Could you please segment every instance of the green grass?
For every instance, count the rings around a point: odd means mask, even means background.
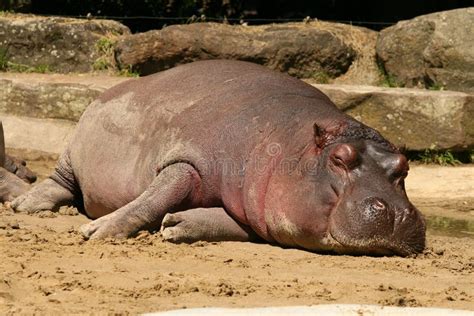
[[[8,49],[6,48],[0,47],[0,71],[6,71],[8,67]]]
[[[388,74],[381,62],[377,63],[381,79],[382,77],[380,84],[381,86],[393,88],[404,87],[404,85],[399,83],[394,75]]]
[[[131,65],[126,68],[124,68],[119,71],[119,75],[121,76],[128,77],[139,77],[140,74],[132,69],[132,67]]]
[[[93,69],[96,70],[105,70],[109,69],[112,65],[110,63],[107,59],[108,58],[102,57],[98,57],[100,58],[96,59],[93,65]]]
[[[113,49],[115,42],[109,38],[103,37],[96,42],[96,49],[98,53],[107,55],[113,52]]]
[[[0,10],[0,16],[6,16],[10,14],[12,14],[15,12],[11,10]]]
[[[7,62],[7,66],[6,71],[12,72],[27,73],[47,73],[51,72],[51,71],[48,65],[44,65],[30,66],[22,64],[10,62]]]
[[[324,84],[328,84],[330,81],[330,77],[327,73],[323,72],[316,72],[311,75],[311,78],[315,80],[317,83]]]
[[[435,82],[431,84],[427,87],[430,90],[439,91],[444,90],[444,87],[440,84]]]
[[[32,72],[43,73],[47,73],[51,72],[51,71],[48,65],[39,65],[35,67],[33,67],[34,71]]]
[[[99,71],[107,70],[113,68],[114,68],[113,63],[113,58],[115,41],[107,37],[103,37],[98,40],[95,45],[96,47],[96,51],[99,56],[95,61],[93,65],[93,69]]]
[[[0,71],[4,71],[26,73],[47,73],[51,71],[48,65],[41,64],[36,66],[31,66],[10,61],[10,57],[8,55],[8,47],[6,48],[0,47]]]
[[[382,86],[386,87],[395,88],[400,87],[404,87],[396,81],[396,77],[392,75],[388,74],[385,74],[381,83]]]
[[[447,150],[442,150],[426,149],[425,151],[419,154],[419,161],[422,163],[427,164],[450,165],[456,165],[461,164],[461,161],[456,158],[451,151]]]

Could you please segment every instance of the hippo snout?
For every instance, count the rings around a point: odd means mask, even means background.
[[[374,197],[368,197],[360,202],[346,203],[334,211],[332,218],[331,229],[331,236],[343,246],[343,250],[339,249],[342,253],[367,252],[382,254],[387,254],[408,255],[413,253],[417,253],[423,250],[425,246],[425,225],[423,217],[419,211],[406,200],[401,199],[396,203],[389,203],[386,198]]]
[[[396,213],[394,226],[393,237],[397,244],[401,245],[410,253],[420,253],[425,247],[425,241],[426,227],[425,220],[423,216],[416,207],[411,205]]]

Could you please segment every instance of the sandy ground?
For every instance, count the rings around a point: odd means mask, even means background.
[[[294,249],[284,249],[272,245],[230,242],[222,243],[197,243],[190,245],[176,245],[164,242],[158,234],[143,233],[131,240],[84,241],[77,231],[79,226],[89,220],[72,209],[62,209],[61,214],[45,212],[33,216],[13,213],[0,205],[0,314],[105,314],[127,314],[192,307],[217,306],[235,307],[356,303],[407,306],[441,307],[474,310],[474,165],[461,167],[435,167],[413,166],[407,182],[408,194],[419,208],[431,219],[436,230],[428,232],[428,247],[423,254],[410,258],[321,255]],[[55,161],[33,156],[30,166],[43,177],[49,172]],[[448,229],[453,222],[460,228]],[[446,236],[447,232],[458,237]]]

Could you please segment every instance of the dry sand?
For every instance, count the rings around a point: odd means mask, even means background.
[[[218,306],[235,307],[359,303],[404,306],[424,306],[474,310],[474,240],[470,228],[474,219],[474,165],[462,167],[413,167],[407,184],[409,194],[422,211],[429,216],[450,218],[471,224],[461,228],[457,237],[442,236],[443,232],[428,232],[428,247],[424,253],[413,258],[322,255],[294,249],[284,249],[271,245],[233,242],[213,243],[202,242],[189,245],[176,245],[164,242],[158,234],[143,233],[130,240],[84,241],[77,231],[79,226],[89,220],[72,209],[62,209],[61,214],[46,212],[35,215],[16,214],[0,206],[0,314],[49,314],[56,313],[79,314],[131,314],[188,307]],[[43,178],[53,166],[53,161],[40,158],[29,163]]]

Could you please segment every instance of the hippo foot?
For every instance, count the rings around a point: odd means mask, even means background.
[[[85,239],[94,239],[115,238],[120,239],[129,237],[129,234],[125,231],[123,226],[116,223],[116,219],[117,217],[115,213],[112,213],[105,216],[99,218],[81,226],[80,231]]]
[[[14,209],[15,212],[21,212],[31,214],[36,213],[42,211],[53,210],[55,205],[52,201],[45,200],[44,196],[43,196],[37,192],[32,192],[30,191],[18,197],[11,202],[10,207]]]
[[[170,213],[166,214],[162,222],[161,233],[164,240],[175,243],[192,243],[198,241],[248,241],[252,239],[254,234],[249,229],[245,229],[231,218],[223,208],[199,208],[175,213]]]
[[[11,202],[11,207],[17,212],[24,212],[30,214],[42,211],[49,210],[57,211],[59,207],[73,200],[73,195],[70,191],[56,183],[56,182],[50,179],[47,179],[24,194],[20,195]]]
[[[161,229],[161,233],[164,240],[174,243],[190,243],[195,242],[201,240],[199,234],[196,234],[197,227],[197,223],[193,223],[192,221],[186,221],[184,216],[182,216],[184,212],[172,214],[170,213],[166,214],[163,220]]]

